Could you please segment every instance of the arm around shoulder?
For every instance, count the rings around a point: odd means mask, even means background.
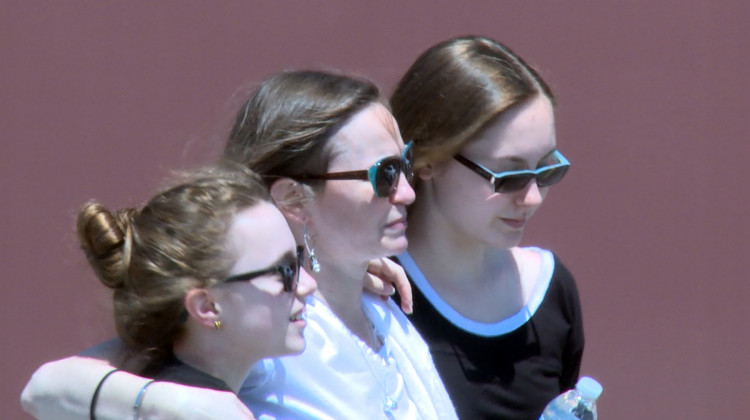
[[[24,388],[21,397],[21,404],[24,410],[38,419],[89,419],[89,410],[91,397],[100,380],[108,373],[114,369],[107,361],[82,357],[75,356],[46,363],[38,368]]]
[[[150,380],[122,371],[115,372],[102,381],[104,377],[114,369],[107,361],[75,356],[44,364],[34,373],[21,394],[21,404],[24,410],[39,420],[85,420],[90,419],[91,402],[96,388],[101,384],[94,409],[97,420],[133,418],[135,401],[143,388]],[[147,392],[143,394],[138,409],[138,419],[252,419],[252,414],[233,393],[185,386],[167,382],[155,382],[149,386]]]

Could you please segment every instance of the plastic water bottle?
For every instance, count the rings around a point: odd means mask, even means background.
[[[581,377],[577,383],[575,389],[570,390],[560,395],[551,401],[546,407],[539,420],[597,420],[597,415],[596,400],[602,392],[602,387],[595,379],[588,377]]]

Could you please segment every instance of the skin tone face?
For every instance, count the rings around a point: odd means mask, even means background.
[[[233,282],[220,285],[217,302],[219,306],[224,330],[222,336],[235,339],[235,343],[230,344],[230,351],[236,351],[238,356],[249,353],[266,357],[300,353],[305,347],[303,332],[306,323],[302,317],[305,306],[305,297],[316,289],[316,282],[302,269],[299,278],[299,284],[296,292],[285,292],[281,274],[274,273],[258,277],[248,281]],[[286,221],[278,209],[270,203],[264,202],[236,213],[228,233],[228,247],[237,259],[229,274],[233,275],[260,270],[280,264],[296,261],[296,243]]]
[[[316,243],[316,252],[322,257],[335,261],[350,261],[366,265],[370,259],[398,254],[406,249],[406,206],[414,201],[415,195],[402,173],[395,193],[389,197],[377,197],[370,182],[361,180],[329,180],[321,187],[309,209],[311,222]],[[391,156],[400,156],[404,148],[404,144],[395,121],[389,111],[381,105],[373,103],[356,114],[330,139],[329,144],[332,156],[327,172],[335,172],[367,169],[380,159]]]
[[[435,165],[425,194],[431,208],[440,213],[455,241],[471,243],[478,241],[494,248],[512,248],[520,242],[525,225],[542,203],[550,187],[540,188],[532,181],[521,191],[509,193],[495,193],[490,183],[454,159]],[[496,172],[537,168],[541,161],[555,150],[556,146],[553,109],[549,99],[539,96],[495,119],[474,141],[466,145],[461,152],[463,156]]]

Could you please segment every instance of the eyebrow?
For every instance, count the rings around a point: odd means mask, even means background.
[[[296,254],[296,249],[293,251],[288,251],[280,256],[275,262],[270,265],[270,267],[275,266],[279,266],[289,262],[295,262],[297,257]]]
[[[499,159],[505,160],[512,163],[521,164],[525,164],[529,163],[524,159],[519,157],[514,156],[510,156],[508,157],[502,157]],[[557,149],[557,147],[555,147],[547,153],[543,155],[540,161],[545,159],[547,158],[554,153]],[[537,164],[538,166],[538,161]]]
[[[281,256],[274,265],[280,265],[284,263],[289,261],[296,262],[297,257],[297,253],[296,249],[292,251],[288,251]]]

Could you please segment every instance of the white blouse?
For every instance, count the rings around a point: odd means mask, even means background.
[[[266,419],[458,419],[453,406],[435,368],[426,343],[392,300],[384,301],[377,297],[365,294],[362,299],[363,307],[377,334],[382,336],[384,344],[377,353],[348,329],[338,317],[321,301],[310,296],[307,303],[306,350],[300,355],[267,360],[256,366],[238,394],[259,420]]]

